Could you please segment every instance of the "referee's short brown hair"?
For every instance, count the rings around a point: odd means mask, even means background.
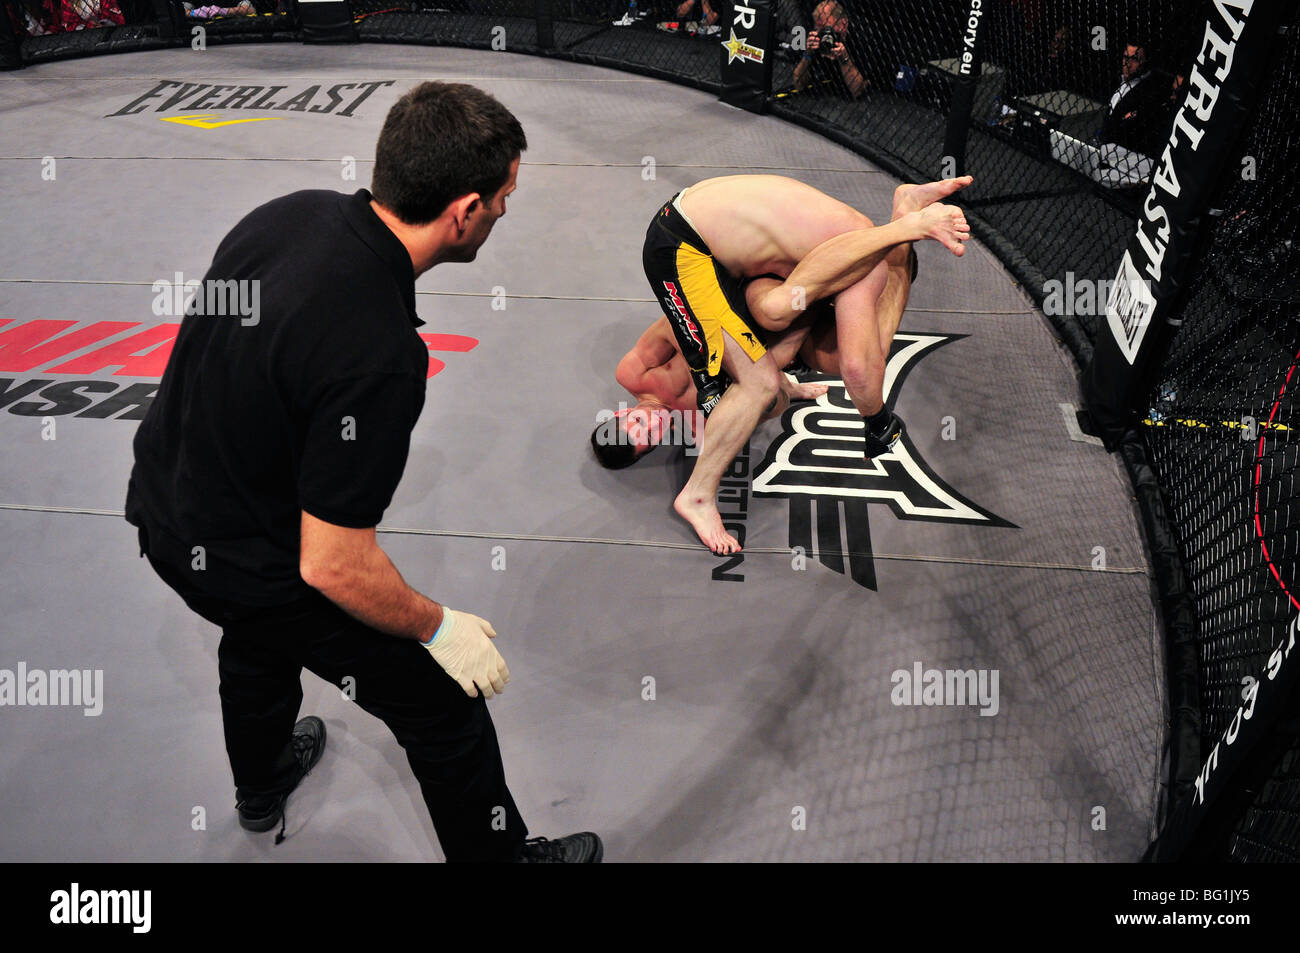
[[[376,148],[376,159],[370,191],[375,201],[409,225],[422,225],[434,221],[455,198],[475,192],[488,199],[506,183],[511,164],[528,145],[517,117],[491,95],[466,83],[425,82],[406,93],[388,112]]]

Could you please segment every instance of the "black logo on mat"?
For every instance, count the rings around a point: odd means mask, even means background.
[[[905,433],[891,452],[868,460],[864,455],[864,425],[841,380],[825,379],[831,390],[815,402],[794,404],[782,417],[783,432],[774,440],[752,478],[753,495],[790,499],[789,546],[801,548],[833,571],[847,574],[857,583],[874,591],[876,584],[868,517],[870,504],[885,504],[899,519],[1015,528],[1013,524],[974,504],[942,480],[921,457]],[[897,334],[886,369],[885,398],[888,404],[909,372],[925,354],[965,335]]]

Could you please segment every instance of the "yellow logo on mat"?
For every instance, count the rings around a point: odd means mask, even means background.
[[[223,119],[217,114],[194,114],[171,117],[160,117],[160,121],[170,122],[188,125],[204,129],[211,129],[234,124],[282,119],[286,117],[261,117],[241,119]]]

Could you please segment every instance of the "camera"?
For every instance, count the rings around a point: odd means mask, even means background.
[[[842,41],[837,31],[833,29],[825,29],[818,32],[819,41],[818,51],[822,56],[832,56],[834,47]]]

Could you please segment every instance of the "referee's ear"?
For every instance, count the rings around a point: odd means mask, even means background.
[[[459,234],[463,234],[467,229],[470,215],[482,209],[482,202],[480,194],[475,191],[456,198],[450,202],[443,214],[444,218],[449,216],[451,221],[455,223]]]

